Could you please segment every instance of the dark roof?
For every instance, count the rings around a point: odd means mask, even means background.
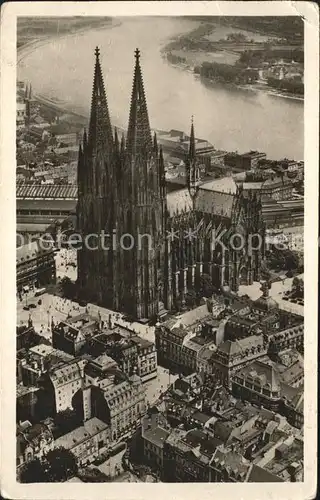
[[[77,199],[77,185],[53,185],[55,184],[47,185],[36,184],[32,185],[23,184],[21,185],[17,185],[16,190],[16,198],[44,198]]]
[[[263,340],[262,336],[258,335],[251,335],[253,336],[243,338],[239,340],[233,341],[228,340],[219,345],[217,352],[223,352],[229,355],[232,355],[237,353],[244,352],[248,349],[259,346],[263,346]]]
[[[278,303],[271,297],[270,296],[266,297],[262,296],[255,300],[252,305],[254,309],[262,310],[264,311],[268,311],[276,309],[280,308],[279,307]]]
[[[163,446],[165,441],[169,435],[169,431],[166,430],[160,427],[155,427],[157,428],[146,430],[144,433],[144,438],[151,442],[157,446],[162,448]]]
[[[214,423],[214,432],[215,436],[223,442],[226,443],[229,438],[231,433],[232,433],[233,427],[230,422],[226,422],[218,421]]]
[[[249,474],[248,478],[248,482],[262,482],[266,483],[275,482],[284,482],[283,479],[282,479],[268,471],[254,464],[253,465]]]
[[[148,340],[141,337],[137,335],[136,336],[132,336],[130,339],[136,344],[140,347],[145,348],[151,347],[154,344]]]
[[[206,414],[199,411],[197,411],[193,413],[191,417],[194,419],[195,419],[204,424],[211,418],[211,416]]]
[[[208,436],[207,434],[200,430],[196,429],[193,429],[188,432],[183,439],[185,443],[193,447],[197,447],[200,443],[201,448],[201,452],[207,454],[213,454],[216,448],[222,444],[221,440],[215,437]]]

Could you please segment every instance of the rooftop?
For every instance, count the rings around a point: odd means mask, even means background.
[[[208,310],[207,304],[205,304],[196,308],[192,310],[179,315],[164,322],[163,324],[167,329],[172,330],[180,327],[184,328],[195,324],[202,320],[212,317],[212,314]]]
[[[41,344],[30,348],[29,351],[31,353],[38,354],[36,355],[43,356],[47,356],[53,353],[55,350],[51,345]]]
[[[192,200],[188,188],[173,191],[167,194],[167,207],[169,214],[171,217],[177,214],[185,211],[187,212],[192,210]]]
[[[232,176],[227,176],[229,177],[218,178],[220,179],[215,179],[205,183],[201,184],[201,189],[216,192],[230,194],[236,194],[237,190],[237,186]]]
[[[96,434],[109,427],[96,417],[84,422],[83,426],[79,427],[67,434],[55,440],[55,446],[58,447],[62,446],[63,447],[70,450],[79,444],[89,439]]]
[[[283,482],[283,479],[280,478],[271,472],[265,469],[254,464],[253,464],[248,476],[248,482],[255,483],[264,482],[262,483],[279,482]]]
[[[163,448],[165,442],[170,433],[166,430],[160,427],[156,427],[153,429],[149,429],[143,432],[143,438],[149,441],[153,444],[161,448]]]
[[[131,342],[132,341],[140,347],[143,348],[148,348],[153,346],[154,344],[150,341],[137,335],[130,337]]]
[[[244,479],[250,466],[250,464],[239,454],[235,452],[224,449],[217,449],[214,455],[211,463],[211,467],[227,468],[231,469],[232,474],[237,478],[238,477]]]
[[[264,465],[264,469],[270,473],[280,477],[285,480],[289,480],[290,476],[288,469],[294,464],[302,466],[303,454],[303,440],[295,438],[292,443],[286,442],[282,443],[275,451],[275,455],[269,462]]]
[[[82,373],[83,369],[87,362],[85,359],[73,359],[68,362],[61,362],[61,364],[51,368],[50,372],[50,376],[52,381],[54,385],[58,386],[63,385],[67,382],[73,380],[82,378]]]
[[[196,209],[202,212],[213,214],[222,217],[230,218],[231,217],[234,199],[234,194],[231,192],[216,191],[208,188],[204,188],[202,184],[199,190],[195,202]],[[207,184],[210,185],[213,181]]]
[[[217,352],[223,352],[229,355],[238,354],[236,353],[244,352],[254,347],[263,346],[263,339],[261,335],[253,335],[248,337],[241,339],[233,341],[228,340],[219,345]]]
[[[280,391],[280,378],[279,374],[273,366],[269,364],[263,363],[259,361],[254,361],[254,362],[242,368],[237,374],[246,378],[252,379],[253,383],[262,386],[268,386],[271,391]]]
[[[26,198],[53,199],[77,199],[77,185],[44,185],[38,184],[30,185],[22,184],[16,186],[16,198]]]

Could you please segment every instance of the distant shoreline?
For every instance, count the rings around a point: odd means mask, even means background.
[[[106,28],[111,29],[121,25],[121,21],[114,22],[112,21],[111,23],[106,21],[106,23],[100,26],[95,26],[89,25],[85,27],[76,28],[72,33],[62,33],[55,35],[50,34],[39,37],[32,38],[24,44],[17,47],[17,62],[18,64],[23,61],[24,58],[31,53],[37,48],[39,48],[55,40],[58,40],[62,38],[67,38],[72,37],[86,33],[87,31],[94,30],[98,31]]]
[[[94,30],[111,29],[121,25],[121,21],[117,22],[107,22],[100,26],[87,26],[76,29],[71,33],[62,33],[55,35],[50,34],[39,37],[35,37],[19,47],[17,47],[17,64],[21,63],[25,57],[32,53],[35,50],[47,44],[59,39],[73,37],[88,32],[86,31]],[[59,103],[55,98],[49,95],[39,95],[35,94],[34,97],[37,101],[48,107],[53,107],[63,113],[69,113],[82,119],[84,118],[88,119],[88,116],[85,116],[79,112],[74,110],[74,106],[70,105],[70,106],[63,102]]]
[[[242,84],[234,83],[220,82],[222,85],[246,90],[260,90],[270,95],[287,99],[291,99],[300,101],[304,102],[304,98],[297,94],[292,94],[282,93],[275,88],[262,84],[258,81],[255,85],[254,83],[248,84]],[[214,84],[215,80],[202,76],[194,72],[194,68],[187,63],[179,62],[170,62],[166,57],[166,53],[165,49],[162,53],[168,64],[172,66],[180,69],[189,73],[193,73],[195,77],[199,79],[203,79]]]
[[[186,72],[193,73],[198,77],[203,78],[209,82],[215,83],[215,80],[206,77],[202,77],[193,71],[197,63],[201,65],[201,61],[198,63],[192,59],[192,54],[193,50],[189,48],[184,49],[186,56],[182,56],[185,61],[179,61],[179,56],[176,57],[176,61],[171,60],[168,58],[168,54],[177,49],[172,44],[178,43],[182,35],[176,34],[162,47],[161,52],[162,56],[167,62],[169,64],[174,67],[178,67]],[[244,84],[240,83],[231,83],[220,81],[219,83],[226,86],[226,87],[231,86],[234,88],[245,89],[260,90],[270,95],[272,95],[286,99],[292,99],[302,101],[304,101],[304,96],[297,93],[290,93],[271,86],[264,85],[264,83],[259,80],[255,83]],[[200,22],[199,27],[184,34],[184,37],[188,38],[192,41],[198,41],[202,40],[203,34],[196,32],[204,23]],[[205,54],[212,51],[210,49],[206,50],[199,48],[197,50]],[[223,63],[222,59],[221,61],[214,61],[218,64],[226,64],[232,66],[234,66],[227,62]],[[217,48],[216,52],[222,53],[226,50]],[[244,29],[236,24],[233,26],[239,29]],[[191,54],[191,61],[187,59]],[[259,33],[259,30],[254,30],[258,33]],[[232,48],[228,51],[232,52]],[[219,43],[219,39],[218,41],[215,43]]]

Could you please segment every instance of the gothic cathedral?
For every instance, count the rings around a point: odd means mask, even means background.
[[[189,153],[186,162],[187,188],[166,194],[165,169],[162,150],[158,145],[156,134],[152,138],[141,69],[139,49],[135,50],[135,65],[127,135],[120,138],[112,130],[100,62],[99,49],[94,52],[96,56],[89,128],[79,148],[77,225],[82,238],[94,235],[97,241],[93,251],[92,238],[78,250],[78,284],[86,292],[88,299],[111,309],[127,313],[138,319],[156,318],[161,311],[184,308],[186,294],[197,287],[202,276],[208,275],[217,289],[226,288],[236,292],[241,284],[251,284],[253,280],[259,280],[261,262],[264,252],[264,225],[261,214],[261,202],[255,194],[245,193],[236,185],[219,190],[210,183],[201,183],[196,153],[196,145],[193,122],[191,128]],[[219,240],[216,245],[213,241],[213,235]],[[252,243],[260,238],[263,244]]]

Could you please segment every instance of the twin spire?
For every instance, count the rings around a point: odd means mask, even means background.
[[[128,127],[126,144],[123,136],[120,145],[117,133],[114,141],[110,118],[100,62],[100,50],[96,46],[95,53],[95,63],[90,120],[88,136],[85,140],[92,149],[97,150],[106,146],[110,149],[123,150],[125,145],[128,152],[136,154],[145,154],[153,150],[158,150],[156,138],[152,139],[144,87],[140,62],[140,51],[137,47],[135,51],[135,65],[130,107]],[[189,153],[189,161],[194,161],[196,156],[194,125],[192,116]]]
[[[140,52],[137,48],[135,51],[135,67],[130,109],[128,128],[126,145],[129,152],[136,153],[143,152],[151,150],[152,146],[151,132],[140,64]],[[96,46],[95,53],[96,59],[95,63],[90,120],[88,139],[88,143],[93,150],[101,149],[108,145],[111,150],[113,146],[113,137],[111,123],[105,90],[100,62],[100,50]],[[124,148],[124,137],[121,142],[120,149]],[[119,144],[118,137],[116,137],[116,147],[119,148]]]

